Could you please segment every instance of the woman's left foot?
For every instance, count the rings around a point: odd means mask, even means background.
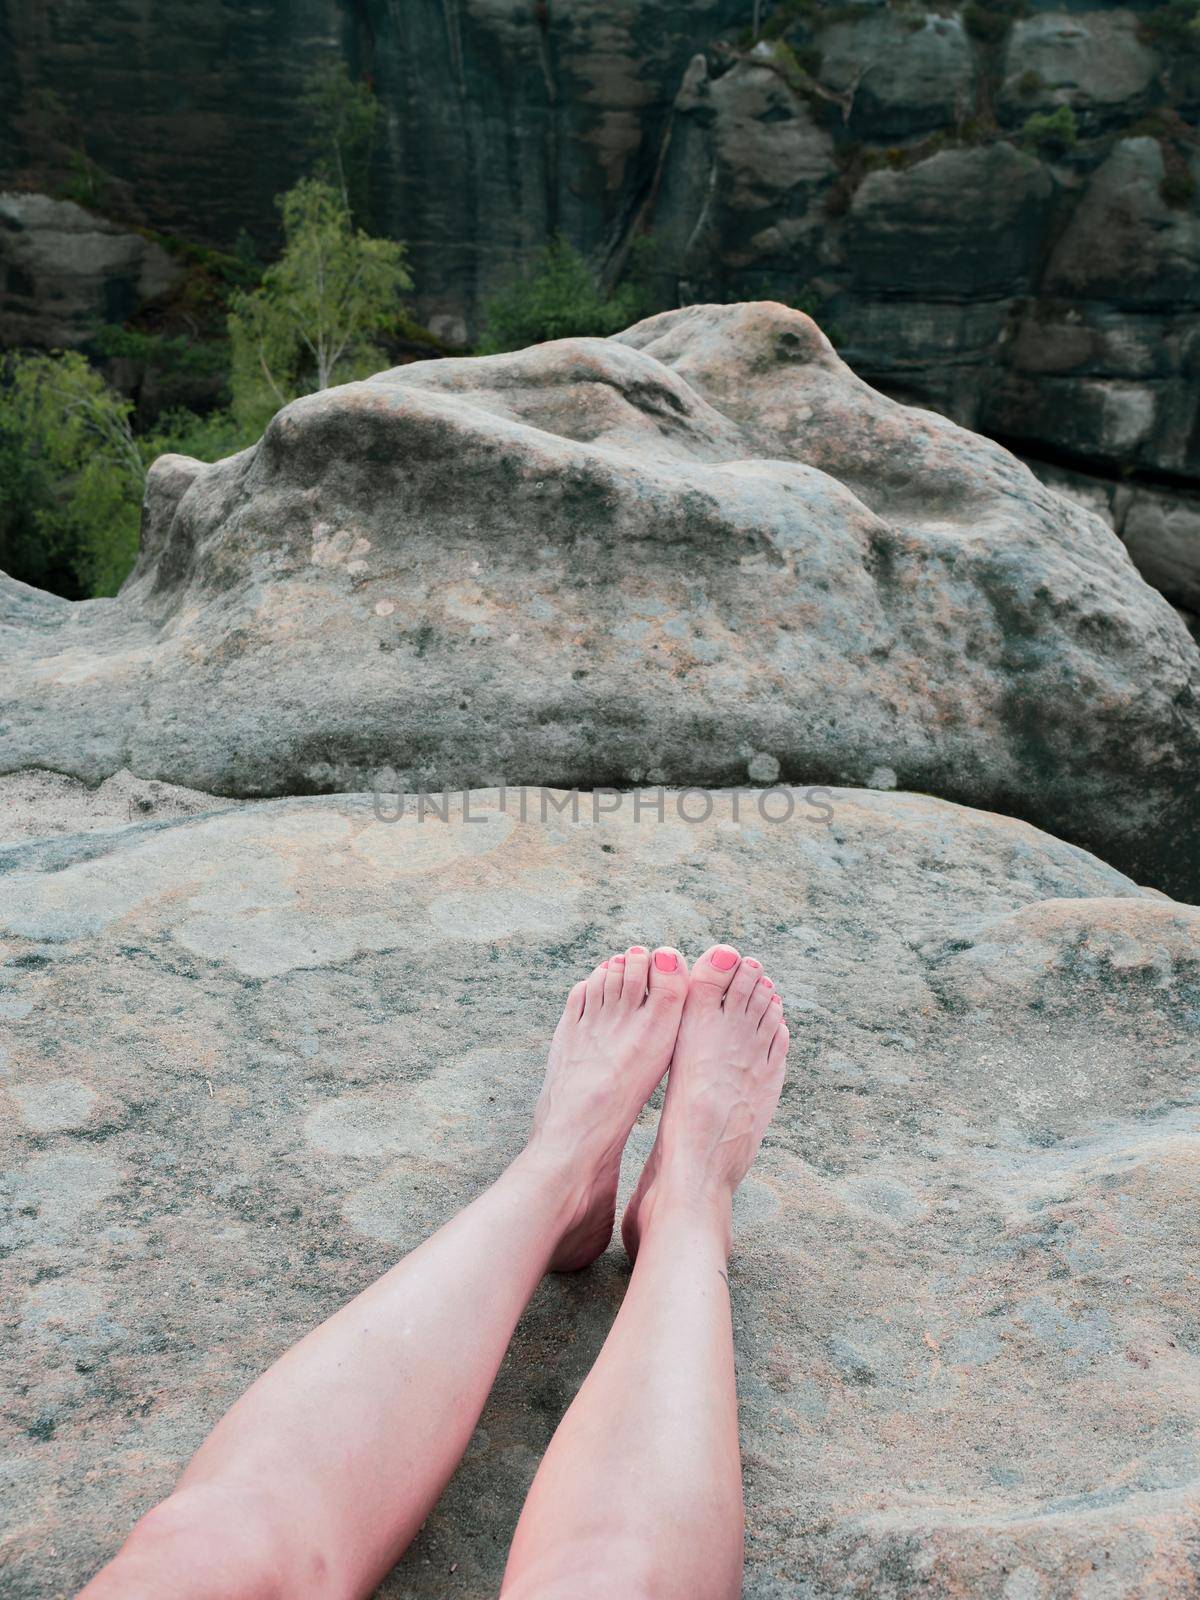
[[[574,1271],[587,1266],[606,1250],[613,1231],[621,1156],[630,1128],[670,1063],[688,986],[687,968],[679,951],[663,946],[652,953],[637,945],[604,963],[572,989],[551,1043],[545,1081],[535,1111],[528,1153],[579,1174],[582,1192],[551,1263],[552,1271]]]

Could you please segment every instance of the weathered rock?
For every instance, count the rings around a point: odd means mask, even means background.
[[[854,260],[857,285],[890,296],[924,292],[935,282],[944,298],[997,297],[1021,292],[1031,284],[1043,216],[1052,192],[1051,180],[1038,158],[1004,143],[940,151],[911,167],[900,170],[878,170],[868,175],[854,195],[847,221],[846,253]]]
[[[933,12],[904,12],[889,6],[850,14],[843,8],[839,18],[821,32],[820,81],[836,91],[853,94],[853,111],[857,135],[883,143],[906,140],[954,126],[974,100],[977,65],[961,17]]]
[[[168,456],[152,472],[141,561],[118,600],[71,605],[9,582],[0,591],[0,669],[6,689],[0,772],[43,767],[94,783],[119,770],[231,796],[366,789],[386,767],[408,788],[523,782],[598,784],[741,782],[759,755],[790,780],[860,782],[887,766],[901,784],[1031,817],[1164,888],[1200,893],[1200,657],[1189,634],[1100,522],[1043,487],[1009,454],[929,413],[904,410],[855,379],[808,318],[770,303],[669,312],[610,340],[565,341],[498,358],[420,363],[302,400],[279,413],[257,448],[210,467]]]
[[[692,955],[720,936],[763,958],[780,984],[795,1035],[789,1081],[759,1162],[740,1193],[733,1281],[748,1515],[747,1598],[1011,1600],[1101,1592],[1109,1600],[1194,1596],[1200,1561],[1200,1327],[1195,1230],[1200,913],[1139,889],[1097,860],[1014,821],[907,794],[794,795],[790,822],[765,821],[756,796],[719,796],[707,822],[681,822],[676,797],[599,813],[535,792],[470,798],[473,819],[378,821],[366,797],[289,801],[0,850],[0,1100],[6,1125],[1,1233],[8,1277],[0,1367],[14,1442],[1,1457],[5,1600],[69,1597],[173,1479],[220,1412],[269,1361],[471,1198],[519,1146],[565,988],[598,957],[631,940],[675,940]],[[518,1507],[540,1453],[606,1334],[627,1278],[616,1247],[590,1271],[539,1289],[456,1479],[382,1593],[411,1600],[495,1594]],[[654,1134],[650,1112],[635,1127],[623,1180],[626,1195]]]
[[[1041,463],[1032,463],[1040,480],[1100,517],[1118,534],[1145,580],[1165,595],[1176,607],[1192,613],[1200,611],[1200,499],[1194,496],[1152,489],[1136,483],[1119,485],[1108,480]]]
[[[0,347],[28,345],[74,347],[87,341],[101,324],[122,323],[144,302],[168,292],[182,277],[182,269],[160,245],[71,203],[36,194],[0,194]]]
[[[1021,450],[1121,482],[1131,469],[1193,489],[1200,480],[1196,407],[1200,263],[1195,245],[1200,53],[1173,37],[1170,6],[1036,5],[1008,27],[1004,5],[765,5],[766,38],[751,45],[747,0],[574,0],[570,6],[479,0],[449,9],[439,0],[278,0],[265,12],[226,0],[161,0],[156,6],[73,0],[69,27],[42,2],[8,0],[0,62],[0,181],[53,189],[77,174],[82,126],[95,187],[126,214],[169,233],[230,248],[245,228],[267,254],[277,242],[274,197],[299,177],[314,154],[304,87],[314,68],[341,62],[373,84],[386,116],[372,174],[371,226],[410,241],[416,315],[451,344],[473,340],[494,291],[527,268],[549,236],[563,231],[612,284],[640,232],[656,241],[655,294],[662,305],[769,297],[814,306],[855,369],[897,398],[936,408]],[[1064,104],[1073,109],[1080,137],[1069,151],[1046,146],[1031,178],[1025,121]],[[173,397],[114,365],[109,375],[137,391],[145,415],[171,403],[205,404],[210,389]],[[29,342],[56,343],[37,307]],[[49,262],[41,262],[41,304],[52,292]]]
[[[1135,563],[1146,578],[1176,605],[1193,612],[1200,612],[1200,500],[1159,494],[1146,490],[1117,491],[1122,516],[1120,533]]]
[[[1003,96],[1007,107],[1015,115],[1067,105],[1081,115],[1115,113],[1128,125],[1145,98],[1152,93],[1159,68],[1158,56],[1140,39],[1137,14],[1116,6],[1087,12],[1044,12],[1016,22],[1009,37],[1005,51]]]
[[[115,831],[142,820],[175,820],[201,811],[208,813],[225,809],[238,802],[151,780],[139,779],[123,770],[91,789],[76,779],[45,770],[32,770],[0,778],[0,844],[10,844],[21,839],[82,832]]]

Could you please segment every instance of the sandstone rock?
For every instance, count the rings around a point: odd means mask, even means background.
[[[174,820],[191,814],[223,810],[238,802],[151,780],[139,779],[122,770],[93,788],[62,774],[41,770],[33,770],[0,777],[0,845],[27,838],[46,838],[55,834],[119,830],[138,820]]]
[[[935,408],[1033,454],[1060,456],[1117,484],[1130,467],[1200,482],[1196,405],[1200,278],[1188,181],[1200,95],[1195,58],[1171,46],[1157,7],[1036,4],[1001,40],[978,36],[978,6],[780,5],[764,11],[825,93],[749,59],[747,0],[574,0],[570,7],[482,0],[448,11],[442,0],[400,0],[349,7],[340,0],[276,0],[268,14],[227,1],[162,0],[152,8],[73,0],[71,29],[60,30],[37,0],[9,0],[0,69],[0,182],[44,185],[78,154],[75,125],[87,128],[87,154],[161,230],[229,248],[246,228],[266,255],[275,246],[273,197],[296,180],[311,157],[303,88],[314,66],[343,62],[373,83],[386,115],[374,172],[373,227],[410,241],[416,315],[452,344],[477,337],[488,297],[528,266],[549,235],[564,231],[611,283],[640,231],[656,240],[655,293],[662,305],[767,297],[814,305],[860,373],[899,398]],[[1075,109],[1082,137],[1026,194],[1018,156],[1028,115],[1066,102]],[[1142,154],[1112,195],[1110,157],[1125,171],[1128,130],[1140,125],[1159,134]],[[50,83],[74,113],[61,127],[36,89]],[[1111,415],[1143,419],[1127,460]],[[859,178],[882,160],[908,169],[874,177],[854,201]],[[951,146],[952,164],[921,161],[935,143]],[[1046,366],[1084,344],[1087,357],[1066,369]]]
[[[301,799],[0,850],[0,1097],[6,1128],[0,1233],[8,1273],[0,1367],[14,1442],[0,1458],[6,1598],[64,1600],[112,1552],[135,1517],[164,1493],[216,1417],[269,1361],[471,1198],[519,1146],[564,990],[595,959],[630,940],[675,940],[692,955],[719,936],[766,960],[785,997],[796,1045],[779,1115],[739,1200],[733,1282],[748,1517],[747,1600],[1068,1596],[1098,1572],[1109,1600],[1194,1594],[1200,1505],[1200,1348],[1195,1231],[1200,913],[1142,890],[1097,860],[1017,822],[908,794],[794,795],[791,821],[766,821],[755,796],[720,796],[708,821],[681,822],[677,799],[600,813],[530,794],[469,797],[471,820],[377,820],[368,798]],[[538,1290],[460,1472],[382,1594],[409,1600],[494,1595],[521,1499],[546,1441],[606,1334],[627,1280],[617,1246],[589,1271]],[[635,1128],[622,1180],[627,1195],[654,1133],[651,1112]]]
[[[1194,613],[1200,611],[1200,501],[1139,488],[1117,492],[1121,512],[1121,535],[1135,563],[1146,578],[1175,604]]]
[[[812,104],[792,86],[765,44],[756,55],[712,79],[701,56],[688,69],[677,102],[678,113],[667,146],[655,237],[659,266],[686,286],[686,298],[703,298],[714,280],[716,263],[736,282],[738,273],[751,268],[760,290],[777,261],[817,260],[828,224],[819,201],[837,173],[832,135],[818,124]]]
[[[1143,577],[1181,610],[1193,615],[1200,610],[1200,503],[1193,495],[1152,488],[1137,482],[1115,485],[1113,481],[1034,461],[1029,464],[1041,481],[1102,519],[1118,534]]]
[[[1011,455],[931,414],[897,407],[854,378],[808,318],[770,303],[669,312],[610,340],[561,341],[502,358],[419,363],[301,400],[278,414],[258,447],[209,468],[169,456],[153,469],[141,561],[119,598],[73,606],[11,583],[0,589],[0,667],[6,687],[0,773],[43,767],[94,783],[119,770],[211,792],[247,796],[366,789],[385,767],[407,788],[499,783],[741,782],[755,756],[773,757],[786,781],[861,782],[887,766],[900,784],[1034,818],[1160,886],[1200,893],[1200,653],[1168,605],[1145,585],[1104,525],[1041,486]]]
[[[0,194],[0,346],[34,345],[63,348],[84,344],[100,324],[124,322],[145,301],[168,292],[182,277],[182,269],[160,245],[71,203],[40,194]]]
[[[976,65],[961,18],[933,12],[904,13],[889,7],[857,15],[841,10],[839,20],[818,32],[821,82],[838,91],[854,90],[852,120],[856,136],[885,143],[907,139],[954,126],[974,98]]]
[[[935,283],[940,298],[993,297],[1018,292],[1031,282],[1052,185],[1042,163],[1033,156],[1004,142],[983,146],[942,150],[911,167],[868,173],[853,198],[847,222],[846,253],[854,261],[856,287],[883,293],[890,299],[905,293],[923,297]]]
[[[1160,141],[1147,135],[1120,140],[1093,177],[1049,263],[1045,280],[1048,291],[1114,300],[1127,306],[1171,310],[1200,305],[1200,218],[1193,207],[1171,207],[1160,191],[1166,172]],[[1193,163],[1200,174],[1199,154]]]
[[[1081,13],[1045,12],[1017,21],[1008,38],[1005,55],[1003,95],[1010,108],[1023,113],[1065,104],[1082,113],[1119,108],[1127,120],[1153,85],[1159,65],[1157,55],[1140,40],[1135,12],[1117,7]]]

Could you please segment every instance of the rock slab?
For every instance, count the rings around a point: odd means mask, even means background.
[[[368,790],[381,772],[406,789],[525,782],[563,785],[728,784],[746,779],[869,784],[884,770],[892,783],[1020,815],[1096,850],[1132,875],[1189,899],[1200,895],[1200,651],[1171,607],[1145,584],[1103,520],[1045,488],[1009,453],[931,413],[898,405],[857,379],[806,315],[768,302],[667,312],[611,339],[564,340],[507,356],[417,363],[285,407],[253,450],[212,466],[164,456],[151,472],[140,563],[118,599],[76,605],[0,580],[0,773],[43,767],[95,784],[119,771],[234,797]]]
[[[747,1600],[959,1600],[1183,1600],[1200,1582],[1200,1268],[1194,1219],[1199,1122],[1200,916],[1022,823],[910,794],[793,795],[789,821],[780,796],[721,794],[703,823],[695,796],[599,803],[528,793],[474,793],[444,821],[376,810],[367,796],[288,800],[16,842],[0,849],[0,1243],[6,1256],[0,1363],[10,1437],[0,1451],[0,1586],[7,1600],[70,1597],[175,1477],[214,1420],[266,1363],[470,1199],[519,1147],[565,989],[597,959],[632,940],[676,942],[692,955],[722,937],[765,960],[783,992],[796,1043],[779,1114],[739,1199],[733,1289],[748,1517]],[[584,1275],[547,1280],[534,1297],[457,1478],[382,1592],[393,1600],[494,1596],[519,1505],[547,1440],[604,1338],[627,1281],[617,1246]],[[623,1180],[626,1195],[654,1136],[652,1110],[635,1127]]]

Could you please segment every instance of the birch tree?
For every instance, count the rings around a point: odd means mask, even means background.
[[[263,426],[275,411],[296,397],[365,375],[382,365],[384,358],[372,339],[400,317],[402,293],[412,287],[402,242],[373,238],[354,226],[339,190],[320,179],[304,179],[280,199],[286,247],[280,259],[266,270],[259,288],[234,298],[230,318],[233,407],[241,424]]]

